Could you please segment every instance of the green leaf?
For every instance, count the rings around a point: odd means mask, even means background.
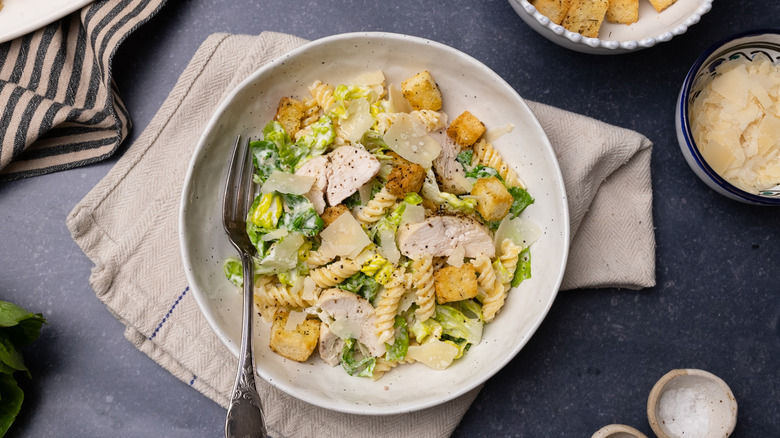
[[[354,351],[358,341],[352,338],[346,340],[342,352],[342,365],[347,373],[354,376],[369,377],[373,375],[373,371],[376,363],[376,358],[368,356],[360,359],[355,357],[357,353]]]
[[[281,218],[281,226],[293,232],[298,232],[308,237],[312,237],[318,234],[324,228],[324,222],[316,212],[312,203],[305,196],[290,194],[282,194],[285,210]]]
[[[338,288],[361,296],[369,301],[373,301],[380,287],[379,283],[372,277],[362,272],[358,272],[337,285]]]
[[[263,183],[274,171],[282,170],[281,164],[281,160],[277,146],[272,141],[264,140],[259,141],[254,141],[249,144],[252,151],[254,164],[257,175],[259,178],[259,183]]]
[[[29,371],[24,363],[21,353],[16,348],[7,336],[5,332],[0,332],[0,362],[17,371],[25,371],[29,377],[30,375]]]
[[[468,149],[461,152],[457,155],[456,160],[458,162],[466,169],[470,168],[473,156],[473,149]]]
[[[6,374],[0,374],[0,437],[4,436],[16,418],[20,411],[24,396],[23,392],[12,375]]]
[[[239,287],[243,287],[243,267],[241,261],[234,257],[230,257],[225,260],[223,267],[223,272],[227,278],[234,284]]]
[[[530,247],[527,247],[521,251],[518,256],[518,262],[511,284],[512,287],[517,287],[523,280],[531,278],[531,260]]]
[[[513,198],[513,202],[510,211],[511,218],[514,218],[520,215],[525,208],[534,203],[534,198],[525,190],[519,187],[512,187],[507,189]]]
[[[495,177],[502,181],[504,180],[499,173],[495,168],[487,166],[481,165],[477,165],[472,169],[466,172],[465,175],[467,177],[479,179],[484,178]]]
[[[32,314],[21,307],[15,304],[5,301],[0,301],[0,327],[9,327],[17,325],[20,321],[30,317]]]
[[[384,357],[389,361],[398,361],[404,359],[407,355],[409,343],[409,334],[406,319],[402,316],[398,315],[395,317],[394,328],[394,340],[393,344],[387,344],[386,356]]]

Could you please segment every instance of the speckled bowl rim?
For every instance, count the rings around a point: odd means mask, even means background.
[[[509,0],[513,2],[519,4],[523,10],[545,28],[557,35],[565,38],[575,44],[583,44],[593,49],[604,49],[603,53],[622,51],[633,51],[652,47],[661,42],[670,41],[673,37],[686,33],[689,27],[699,22],[702,16],[711,10],[713,0],[707,0],[697,8],[695,12],[688,17],[685,22],[670,30],[659,34],[649,36],[640,40],[628,40],[622,41],[585,37],[577,32],[572,32],[553,22],[547,17],[539,12],[528,0]]]
[[[761,29],[741,33],[725,38],[712,45],[699,56],[686,75],[680,92],[677,105],[679,114],[676,118],[678,133],[683,136],[684,144],[680,145],[683,150],[707,176],[710,180],[730,195],[731,198],[751,204],[767,206],[780,206],[780,198],[771,198],[746,192],[731,184],[716,172],[704,159],[695,143],[691,130],[689,112],[689,96],[692,90],[694,82],[702,68],[715,64],[718,58],[733,50],[733,48],[721,50],[723,46],[738,40],[769,34],[780,36],[780,30],[774,29]]]

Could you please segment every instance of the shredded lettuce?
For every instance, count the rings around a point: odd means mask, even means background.
[[[443,329],[443,333],[454,339],[464,339],[472,344],[477,344],[480,342],[482,335],[483,322],[478,318],[469,318],[461,311],[449,305],[436,305],[436,314],[433,318],[440,323]]]
[[[371,377],[376,363],[376,358],[363,354],[358,347],[356,352],[355,351],[359,344],[354,338],[349,338],[344,341],[344,345],[341,357],[342,365],[346,372],[352,376],[367,377]]]
[[[519,254],[518,258],[518,262],[513,278],[511,282],[511,286],[514,287],[518,286],[521,282],[527,279],[531,278],[531,260],[530,247],[525,247]]]
[[[344,280],[343,282],[337,285],[337,287],[343,290],[354,293],[366,299],[370,302],[374,300],[378,291],[379,291],[380,285],[374,278],[362,272],[358,272]]]
[[[456,161],[460,163],[465,169],[469,169],[471,167],[471,163],[473,158],[473,149],[467,149],[457,154]]]
[[[324,115],[311,125],[311,132],[305,134],[299,138],[295,144],[302,152],[306,150],[307,154],[301,155],[304,159],[299,159],[295,166],[295,170],[306,161],[317,156],[322,155],[333,142],[336,136],[334,126],[331,118],[326,115]]]
[[[281,197],[284,202],[284,211],[280,218],[281,226],[292,232],[297,232],[309,237],[317,235],[324,228],[324,222],[316,212],[314,206],[309,199],[302,195],[286,194],[282,194]]]
[[[409,334],[406,319],[402,316],[398,315],[395,317],[394,328],[394,340],[393,344],[387,344],[386,354],[385,358],[389,361],[396,361],[404,359],[408,351],[409,343]]]
[[[243,269],[241,261],[234,257],[230,257],[225,260],[223,267],[223,272],[228,280],[229,280],[234,284],[239,287],[243,287]]]
[[[442,324],[440,324],[434,319],[430,318],[424,321],[414,320],[410,328],[413,337],[418,343],[422,343],[431,336],[436,338],[440,338],[443,332]]]
[[[496,169],[492,167],[486,166],[480,164],[467,171],[465,174],[466,177],[478,179],[484,178],[495,177],[503,182],[503,179],[499,173]]]
[[[534,198],[525,190],[519,187],[512,187],[507,189],[513,198],[513,202],[510,208],[510,213],[512,219],[520,215],[525,208],[534,203]]]

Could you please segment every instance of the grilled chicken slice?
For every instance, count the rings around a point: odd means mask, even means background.
[[[321,358],[324,362],[333,367],[337,365],[341,362],[341,356],[344,345],[344,341],[333,333],[326,324],[321,324],[319,338],[318,351]]]
[[[456,161],[457,155],[461,152],[461,147],[448,135],[443,131],[437,131],[430,134],[433,138],[441,144],[441,151],[438,157],[432,163],[437,175],[437,179],[443,191],[458,195],[468,193],[471,188],[471,183],[465,178],[465,171],[462,165]]]
[[[327,186],[327,170],[329,161],[328,157],[324,155],[320,155],[305,162],[294,174],[299,175],[314,177],[315,180],[310,190],[304,196],[308,198],[314,206],[315,210],[318,214],[322,214],[326,206],[325,197],[325,193]]]
[[[397,242],[401,253],[412,259],[418,259],[427,254],[434,256],[450,256],[457,247],[462,246],[465,251],[464,257],[474,258],[478,255],[483,254],[491,258],[495,256],[495,246],[487,228],[475,220],[467,217],[441,215],[430,217],[421,222],[404,224],[399,227],[397,234]]]
[[[365,150],[350,146],[341,146],[328,154],[330,162],[327,168],[327,187],[326,194],[328,204],[332,206],[339,204],[366,183],[376,176],[380,168],[379,160]]]
[[[384,355],[386,348],[384,343],[379,341],[376,331],[374,309],[368,301],[361,296],[335,288],[324,290],[318,300],[318,306],[336,321],[348,320],[354,323],[354,327],[359,330],[359,334],[355,333],[355,338],[367,347],[372,356],[377,357]]]

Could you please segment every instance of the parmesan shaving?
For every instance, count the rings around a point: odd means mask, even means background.
[[[751,61],[742,57],[724,62],[715,69],[716,76],[701,86],[700,94],[691,106],[690,113],[692,135],[703,157],[712,169],[733,185],[753,194],[780,184],[780,120],[778,112],[778,101],[780,97],[780,67],[760,53]]]
[[[284,330],[289,331],[295,331],[299,325],[305,321],[306,317],[306,313],[298,311],[290,311],[289,316],[285,324]]]

